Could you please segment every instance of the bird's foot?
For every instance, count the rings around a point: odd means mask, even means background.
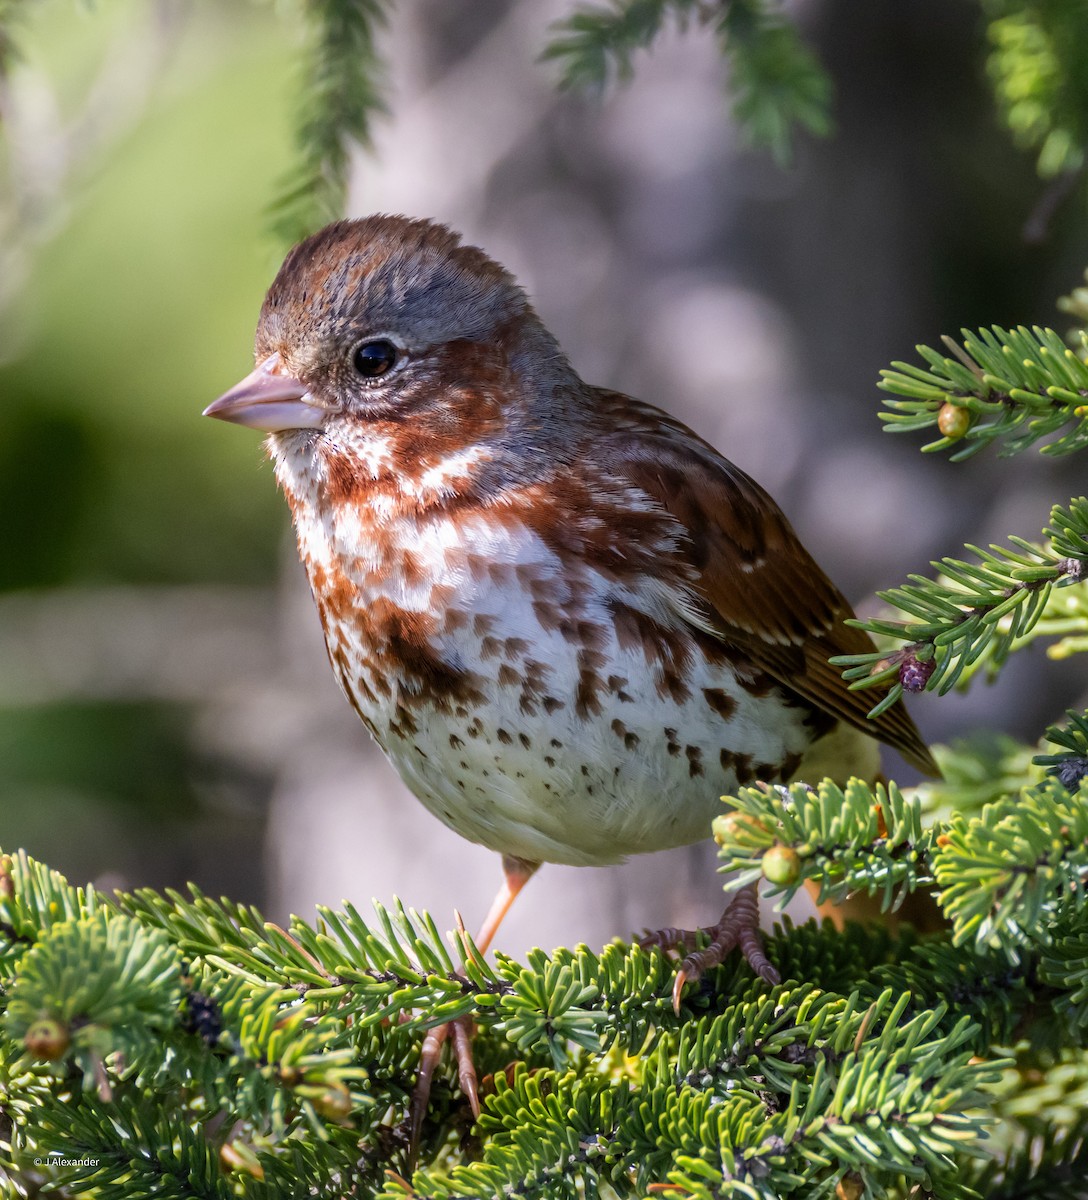
[[[472,1051],[474,1028],[471,1017],[466,1016],[429,1030],[423,1040],[416,1082],[409,1107],[409,1166],[414,1170],[420,1145],[424,1120],[428,1106],[434,1074],[441,1057],[444,1044],[450,1040],[457,1063],[460,1086],[469,1102],[474,1118],[479,1118],[480,1110],[477,1076]]]
[[[705,972],[722,963],[727,955],[739,947],[754,972],[771,985],[779,983],[781,977],[765,954],[759,927],[757,887],[753,883],[738,892],[717,923],[702,930],[691,931],[669,928],[647,934],[639,942],[646,949],[656,946],[665,949],[681,948],[685,953],[673,983],[673,1010],[679,1013],[681,997],[687,983],[697,981]],[[705,933],[711,940],[704,949],[697,949],[700,933]]]

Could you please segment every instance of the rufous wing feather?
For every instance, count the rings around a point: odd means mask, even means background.
[[[873,699],[863,692],[850,691],[838,670],[827,661],[832,655],[866,653],[874,648],[868,633],[843,623],[854,616],[851,606],[807,552],[781,510],[759,485],[679,422],[656,409],[614,393],[599,393],[602,404],[622,411],[622,431],[605,450],[609,467],[675,517],[683,531],[683,549],[699,574],[694,588],[716,633],[725,641],[742,648],[756,665],[806,701],[892,746],[911,764],[930,776],[940,772],[903,704],[898,702],[874,719],[867,718]]]

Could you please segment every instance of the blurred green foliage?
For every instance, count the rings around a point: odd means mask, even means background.
[[[987,35],[990,46],[988,69],[998,108],[1017,145],[1037,153],[1037,166],[1041,176],[1050,177],[1082,168],[1088,132],[1088,41],[1083,0],[985,0],[984,11],[989,19]]]
[[[260,454],[252,437],[229,437],[200,419],[201,408],[246,370],[254,317],[278,256],[264,222],[267,199],[290,157],[287,111],[292,55],[284,29],[262,7],[201,3],[177,30],[168,63],[138,120],[60,203],[59,231],[35,249],[25,284],[0,318],[0,505],[8,517],[0,585],[7,588],[96,580],[141,582],[270,579],[282,515],[274,491],[253,467]],[[80,105],[83,81],[126,21],[143,0],[115,0],[88,13],[60,0],[44,5],[18,41],[26,70],[47,72],[63,108]]]
[[[101,89],[117,89],[105,111],[120,132],[62,179],[56,193],[28,186],[25,162],[4,138],[0,155],[0,255],[20,269],[0,286],[0,510],[5,514],[0,591],[100,584],[272,583],[286,518],[255,438],[202,420],[201,409],[248,369],[254,318],[281,251],[268,232],[266,204],[292,158],[289,114],[295,58],[289,27],[270,6],[201,2],[172,9],[142,0],[105,0],[93,6],[46,0],[15,27],[15,60],[8,84],[32,122],[29,162],[39,165],[58,150],[40,130],[62,132],[85,116]],[[180,882],[194,868],[183,838],[173,846],[151,819],[193,823],[187,836],[197,838],[200,758],[190,742],[190,715],[182,706],[156,701],[86,701],[0,707],[0,839],[37,848],[83,876],[109,864],[141,882],[145,871]],[[163,60],[143,95],[123,77],[129,63],[158,52]]]

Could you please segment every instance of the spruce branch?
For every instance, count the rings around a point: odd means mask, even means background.
[[[151,1037],[173,1024],[181,997],[179,955],[160,932],[144,929],[134,921],[100,911],[90,917],[56,922],[20,960],[17,978],[8,992],[3,1021],[5,1035],[24,1044],[39,1059],[54,1060],[67,1056],[83,1073],[86,1087],[97,1083],[102,1059],[109,1053],[121,1053],[130,1059],[148,1048],[136,1039]],[[96,963],[95,972],[87,973],[88,962]]]
[[[1041,954],[1039,965],[1039,977],[1042,982],[1052,985],[1057,993],[1055,1006],[1069,1024],[1083,1034],[1088,1027],[1088,933],[1081,931],[1057,936],[1051,946]]]
[[[825,778],[815,789],[801,782],[785,787],[746,788],[727,798],[736,811],[714,820],[714,835],[719,844],[720,871],[730,874],[724,888],[732,892],[761,877],[770,882],[769,894],[782,896],[781,905],[787,904],[807,880],[817,884],[819,902],[840,902],[859,889],[881,896],[884,910],[895,909],[906,893],[933,882],[927,865],[931,836],[923,827],[919,800],[909,799],[893,784],[872,786],[859,779],[851,779],[844,788]]]
[[[873,965],[871,981],[873,987],[890,987],[895,994],[910,993],[916,1006],[948,1004],[951,1012],[970,1017],[980,1028],[979,1044],[986,1047],[1005,1046],[1027,1026],[1034,1032],[1039,1021],[1049,1022],[1049,1011],[1037,1019],[1033,1008],[1038,995],[1037,958],[1026,953],[1020,962],[1011,963],[1005,954],[991,949],[975,950],[968,954],[953,946],[948,938],[928,936],[905,944],[901,952]]]
[[[92,885],[84,889],[72,887],[61,875],[33,859],[22,850],[12,855],[0,854],[0,971],[10,968],[41,935],[55,923],[92,914],[102,902]]]
[[[1015,964],[1026,954],[1051,946],[1056,930],[1082,918],[1088,898],[1088,793],[1067,790],[1056,778],[1048,778],[970,814],[954,812],[947,819],[924,827],[920,795],[905,797],[894,784],[872,786],[854,778],[844,789],[825,779],[815,789],[798,782],[788,787],[747,788],[726,799],[734,811],[714,821],[721,870],[731,873],[724,887],[732,891],[762,876],[772,884],[768,893],[789,900],[807,880],[819,886],[819,900],[840,901],[859,891],[881,895],[884,910],[893,909],[906,891],[931,888],[952,926],[951,945],[998,951]]]
[[[882,599],[913,619],[895,620],[884,618],[850,622],[880,638],[904,642],[899,649],[833,657],[853,689],[893,685],[869,715],[876,715],[897,701],[905,690],[946,692],[969,679],[984,667],[992,677],[1043,618],[1052,588],[1081,585],[1075,607],[1083,605],[1083,586],[1088,570],[1088,499],[1081,496],[1051,510],[1051,523],[1042,533],[1046,544],[1036,545],[1012,536],[1010,548],[991,545],[989,550],[967,545],[977,562],[948,558],[932,563],[942,574],[936,581],[912,574],[906,585],[877,593]]]
[[[95,1161],[73,1173],[49,1169],[50,1181],[104,1194],[280,1197],[302,1177],[321,1194],[456,1197],[503,1194],[527,1197],[637,1196],[675,1184],[695,1195],[803,1196],[831,1186],[849,1170],[864,1175],[876,1197],[902,1175],[951,1181],[986,1120],[979,1091],[998,1068],[985,1034],[994,1026],[971,1007],[1009,964],[982,957],[975,969],[945,942],[946,959],[908,933],[787,926],[768,943],[788,982],[769,990],[739,958],[711,971],[678,1019],[671,1006],[672,968],[661,953],[613,943],[597,955],[583,947],[487,965],[457,939],[451,954],[430,918],[395,905],[365,923],[358,912],[324,910],[314,926],[296,919],[284,930],[250,908],[202,896],[146,892],[76,907],[77,888],[19,855],[0,894],[0,922],[36,905],[35,888],[66,898],[73,915],[51,925],[40,921],[19,956],[0,961],[0,1122],[9,1119],[13,1161],[21,1171],[46,1146]],[[474,1159],[455,1152],[468,1112],[451,1087],[453,1066],[441,1067],[425,1124],[426,1167],[403,1182],[406,1111],[423,1027],[451,1002],[474,1013],[484,1106]],[[33,1011],[44,1008],[68,1022],[69,1044],[31,1048],[23,1031]],[[881,793],[891,840],[918,829],[917,810],[891,789]],[[874,795],[857,792],[840,827],[872,833]],[[83,1064],[73,1007],[85,1008],[98,1031],[97,1060]],[[824,813],[787,813],[799,831],[830,832],[833,797],[824,784]],[[1035,999],[1026,975],[1003,991],[1022,1015]],[[820,805],[820,791],[800,790],[793,806]]]
[[[914,1177],[950,1177],[953,1156],[982,1130],[983,1118],[966,1114],[1003,1065],[1000,1061],[971,1062],[976,1027],[966,1020],[945,1029],[943,1008],[907,1016],[909,997],[886,991],[872,998],[815,993],[805,986],[764,998],[754,1010],[738,1005],[712,1022],[683,1030],[675,1047],[662,1042],[646,1062],[638,1090],[630,1079],[608,1080],[596,1075],[517,1070],[512,1079],[498,1078],[479,1125],[489,1137],[482,1162],[455,1166],[449,1173],[419,1172],[411,1185],[394,1180],[383,1196],[435,1200],[509,1194],[530,1197],[581,1197],[608,1183],[622,1195],[642,1195],[652,1186],[710,1200],[721,1195],[777,1197],[805,1186],[807,1196],[842,1172],[844,1162],[888,1183],[895,1169]],[[754,1034],[761,1020],[771,1022],[764,1038]],[[927,1111],[908,1119],[903,1105]]]
[[[1053,942],[1054,930],[1067,921],[1083,921],[1088,877],[1088,810],[1083,793],[1071,793],[1053,778],[986,808],[974,820],[956,814],[941,829],[931,858],[942,909],[953,923],[953,945],[973,944],[1002,950],[1014,963],[1026,947],[1047,947]]]
[[[924,345],[915,347],[927,368],[899,361],[881,372],[880,388],[896,398],[883,401],[888,411],[880,414],[888,432],[906,433],[936,427],[941,436],[922,448],[926,453],[953,449],[952,461],[962,461],[997,441],[1002,443],[999,453],[1003,458],[1021,452],[1043,438],[1054,438],[1041,451],[1049,455],[1065,455],[1088,447],[1088,364],[1052,330],[1040,327],[1007,329],[996,326],[976,332],[961,330],[962,345],[947,337],[943,340],[952,357]]]
[[[374,120],[386,110],[382,96],[384,67],[377,49],[377,36],[387,20],[389,0],[307,0],[299,6],[308,25],[310,45],[304,66],[300,105],[295,137],[300,161],[270,206],[273,234],[290,245],[344,214],[352,143],[371,149]]]
[[[829,110],[831,87],[828,77],[774,0],[625,0],[610,0],[602,4],[584,5],[554,27],[554,36],[541,57],[559,61],[561,69],[560,87],[602,90],[614,81],[625,82],[632,78],[635,53],[649,48],[671,17],[684,29],[692,20],[714,31],[730,69],[729,85],[737,124],[752,144],[768,148],[781,163],[789,161],[796,126],[824,136],[831,128]]]

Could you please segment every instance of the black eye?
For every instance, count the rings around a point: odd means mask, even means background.
[[[361,343],[353,353],[352,363],[356,372],[365,378],[376,378],[389,372],[397,361],[398,353],[396,346],[388,340],[382,339]]]

